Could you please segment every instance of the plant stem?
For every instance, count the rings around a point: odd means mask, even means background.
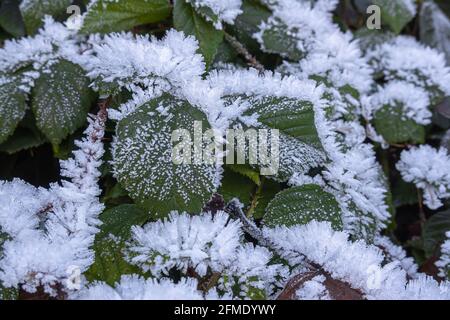
[[[260,72],[262,74],[265,70],[264,66],[244,47],[244,45],[239,42],[235,37],[231,35],[226,32],[224,32],[225,38],[234,49],[235,49],[237,53],[244,57],[247,62],[248,65],[254,68]]]

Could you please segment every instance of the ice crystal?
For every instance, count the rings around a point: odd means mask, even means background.
[[[446,149],[442,148],[438,150],[428,145],[421,146],[402,151],[399,161],[396,166],[405,181],[414,183],[417,187],[423,191],[424,203],[431,209],[436,209],[442,206],[441,200],[450,197],[450,157]]]

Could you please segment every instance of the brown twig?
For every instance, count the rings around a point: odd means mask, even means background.
[[[235,49],[237,53],[244,57],[247,62],[248,65],[254,68],[260,72],[262,74],[265,70],[264,66],[246,49],[243,44],[242,44],[233,36],[226,32],[224,33],[226,41],[228,41],[231,46]]]

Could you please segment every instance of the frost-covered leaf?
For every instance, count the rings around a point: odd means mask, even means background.
[[[66,137],[84,124],[88,111],[95,96],[89,86],[89,81],[81,67],[65,60],[60,60],[49,68],[49,72],[42,74],[37,80],[32,92],[32,100],[31,107],[35,115],[37,126],[45,135],[52,144],[57,145]]]
[[[18,290],[15,288],[5,288],[0,285],[0,300],[17,300],[18,298]]]
[[[428,219],[425,223],[422,236],[423,238],[424,249],[428,257],[430,257],[437,253],[439,246],[446,238],[445,232],[450,230],[450,210],[439,212]]]
[[[165,0],[121,0],[117,1],[105,0],[92,0],[84,17],[81,33],[93,33],[98,32],[103,33],[107,33],[115,31],[129,30],[135,26],[140,25],[157,22],[167,18],[170,14],[170,8],[169,1]]]
[[[397,83],[407,83],[415,89],[403,89],[397,88],[397,96],[403,96],[404,97],[416,95],[416,91],[423,91],[428,97],[429,105],[434,105],[450,94],[450,67],[447,66],[445,56],[437,50],[424,45],[417,41],[413,36],[396,36],[395,38],[378,46],[374,49],[366,52],[366,56],[376,72],[381,73],[384,77],[384,82],[388,81],[387,86],[392,82]]]
[[[314,111],[312,103],[291,98],[267,97],[260,98],[251,96],[246,99],[251,106],[244,112],[244,116],[251,116],[256,115],[258,122],[273,129],[277,129],[286,134],[312,146],[320,148],[321,144],[315,124]]]
[[[253,38],[253,34],[254,34],[259,30],[258,27],[261,23],[269,18],[271,14],[270,10],[259,1],[257,0],[243,0],[242,9],[243,13],[238,16],[233,26],[230,26],[230,28],[236,36],[238,40],[244,44],[246,48],[252,52],[256,52],[260,47],[257,41]]]
[[[191,164],[175,164],[172,159],[172,150],[177,141],[171,142],[172,132],[177,129],[186,129],[192,134],[195,121],[201,121],[204,130],[210,127],[203,113],[186,102],[166,94],[161,97],[148,102],[127,116],[118,123],[113,154],[113,165],[116,176],[122,185],[139,204],[150,210],[154,217],[163,217],[173,210],[193,212],[199,212],[214,192],[217,184],[217,176],[216,164],[203,163],[195,154]],[[191,148],[191,144],[186,144],[185,148]]]
[[[0,27],[7,31],[9,33],[16,37],[24,36],[25,32],[25,29],[19,7],[20,0],[2,0],[0,3]]]
[[[335,230],[342,230],[341,211],[338,204],[333,195],[323,191],[321,187],[317,185],[302,185],[304,186],[293,187],[280,192],[275,197],[268,205],[264,218],[264,222],[269,226],[275,226],[280,225],[291,226],[299,224],[301,225],[306,224],[313,220],[330,222]]]
[[[200,51],[204,57],[207,65],[209,65],[213,60],[219,46],[223,39],[223,31],[215,29],[214,26],[203,17],[196,13],[192,6],[183,0],[175,0],[173,15],[174,22],[174,26],[177,30],[182,31],[187,35],[193,35],[199,42]]]
[[[197,290],[198,284],[197,280],[192,278],[183,278],[176,282],[166,278],[158,280],[152,278],[146,279],[137,275],[125,275],[111,287],[103,282],[97,282],[79,291],[74,292],[69,299],[80,300],[172,300],[202,300],[203,296],[201,291]]]
[[[425,129],[423,125],[417,123],[411,119],[406,119],[401,107],[397,106],[385,106],[376,112],[373,120],[376,131],[389,143],[425,143]]]
[[[450,18],[446,16],[444,12],[432,1],[427,1],[423,3],[420,14],[420,40],[424,43],[432,47],[437,49],[445,54],[447,59],[447,64],[450,64]]]
[[[239,221],[233,220],[222,210],[215,213],[204,213],[196,215],[182,214],[172,212],[167,219],[149,223],[142,227],[136,226],[132,228],[133,240],[130,246],[130,252],[131,262],[139,266],[145,271],[150,270],[152,274],[158,276],[168,273],[173,267],[185,273],[189,267],[203,277],[211,270],[219,273],[232,264],[236,257],[236,252],[240,245],[241,225]]]
[[[271,53],[275,53],[279,54],[283,57],[287,58],[292,61],[298,61],[304,57],[305,53],[298,49],[298,44],[299,40],[294,36],[300,31],[297,29],[289,30],[289,28],[281,22],[273,24],[263,30],[260,36],[264,46],[264,50]]]
[[[205,17],[209,21],[211,21],[216,29],[222,29],[223,27],[222,22],[225,22],[229,24],[233,24],[235,19],[241,12],[240,7],[242,3],[242,0],[185,0],[190,3],[191,3],[197,12]]]
[[[101,214],[100,219],[103,223],[100,231],[98,235],[99,238],[106,237],[110,234],[123,239],[127,239],[131,233],[131,226],[136,225],[143,225],[149,218],[149,214],[140,208],[135,205],[131,204],[124,204],[112,208],[105,211]]]
[[[72,0],[23,0],[20,5],[20,7],[24,21],[27,33],[30,34],[34,34],[43,24],[42,20],[45,15],[59,15],[65,13],[67,8],[72,4]]]
[[[403,179],[407,182],[413,182],[422,192],[425,205],[433,210],[440,208],[443,205],[442,200],[450,197],[450,156],[445,148],[436,149],[428,145],[420,145],[422,146],[410,148],[409,150],[403,150],[400,155],[400,160],[396,165]]]
[[[24,117],[27,106],[26,101],[28,96],[21,90],[19,77],[4,76],[0,73],[0,143],[4,142],[12,134],[23,117]]]
[[[95,255],[95,260],[91,267],[86,271],[85,275],[89,281],[104,281],[109,284],[112,285],[120,279],[122,275],[127,274],[141,273],[139,269],[135,266],[131,265],[125,260],[124,255],[125,242],[129,240],[131,233],[131,227],[134,225],[142,225],[148,220],[149,216],[146,212],[140,209],[136,205],[124,204],[105,211],[101,214],[100,219],[103,223],[99,232],[96,236],[94,245]]]
[[[269,129],[279,130],[279,152],[271,154],[272,160],[276,159],[279,165],[274,176],[277,180],[284,181],[288,180],[295,172],[306,172],[311,168],[316,167],[323,161],[324,157],[320,141],[315,125],[313,105],[309,102],[292,98],[267,96],[263,97],[241,95],[243,96],[231,96],[227,98],[228,103],[232,103],[238,99],[244,103],[248,104],[248,108],[239,119],[244,123],[244,128]],[[273,148],[272,137],[273,131],[267,136],[267,145]],[[264,166],[259,160],[260,155],[258,150],[258,163],[252,165],[262,169]],[[247,145],[246,153],[251,146]]]
[[[367,28],[360,28],[354,32],[354,36],[358,41],[360,47],[364,52],[371,49],[377,45],[381,45],[383,43],[392,39],[396,35],[391,32],[386,32],[383,30],[376,30],[378,29],[371,30]]]
[[[394,1],[390,0],[372,0],[373,4],[378,5],[381,9],[381,16],[382,22],[388,24],[391,29],[396,33],[399,34],[406,24],[413,19],[416,14],[416,5],[414,0],[398,0]]]

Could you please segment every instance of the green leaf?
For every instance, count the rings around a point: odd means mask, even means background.
[[[251,107],[243,115],[249,118],[258,120],[255,129],[274,129],[279,130],[279,152],[271,153],[270,160],[270,167],[278,172],[272,177],[280,181],[286,181],[295,173],[307,173],[310,169],[321,165],[325,157],[317,131],[315,127],[314,114],[312,103],[295,99],[274,97],[258,97],[241,95],[226,97],[227,103],[231,103],[237,99],[248,102]],[[269,164],[258,163],[256,164],[249,163],[253,166],[260,168],[268,168]],[[246,125],[238,122],[236,128],[242,127],[247,130],[249,129]],[[267,146],[274,147],[270,137],[267,137]],[[248,138],[245,152],[248,154]]]
[[[24,150],[40,146],[46,142],[45,138],[40,134],[36,134],[30,130],[26,128],[19,127],[15,132],[13,136],[12,136],[5,142],[0,145],[0,151],[5,152],[9,154],[13,154],[18,152]]]
[[[258,122],[271,128],[280,130],[280,131],[305,143],[321,149],[321,142],[315,124],[315,119],[313,106],[311,102],[291,98],[279,97],[269,97],[248,97],[247,99],[251,106],[244,114],[249,116],[255,114],[257,115]]]
[[[228,167],[227,168],[248,178],[253,181],[256,185],[260,185],[261,183],[259,172],[247,165],[230,164],[226,166]]]
[[[295,35],[300,31],[296,28],[291,28],[280,22],[279,23],[270,25],[270,28],[267,28],[263,31],[261,36],[263,41],[263,48],[265,52],[279,54],[283,57],[288,59],[292,61],[299,61],[304,57],[304,53],[298,49],[298,43],[299,39]]]
[[[21,14],[19,7],[20,0],[2,0],[0,3],[0,27],[2,28],[12,35],[16,37],[20,37],[25,35],[25,29]]]
[[[256,202],[256,206],[253,212],[251,213],[254,219],[260,219],[264,217],[266,210],[268,205],[281,190],[281,186],[278,182],[268,179],[263,178],[260,192],[255,195],[257,197]]]
[[[153,23],[163,20],[169,16],[171,11],[168,0],[122,0],[118,1],[102,0],[97,0],[88,10],[85,16],[81,32],[84,33],[107,33],[116,31],[129,30],[138,25]]]
[[[20,81],[19,77],[13,77],[3,76],[0,73],[0,143],[4,142],[13,133],[17,126],[24,116],[26,111],[27,106],[26,102],[27,96],[19,87],[20,85]]]
[[[149,214],[144,210],[133,204],[123,204],[107,210],[102,213],[100,218],[103,223],[101,226],[101,229],[98,235],[99,239],[102,238],[106,238],[110,234],[124,239],[128,239],[131,234],[131,227],[135,225],[142,225],[149,220]]]
[[[223,39],[224,34],[222,30],[216,30],[213,25],[195,11],[191,5],[182,0],[175,0],[173,15],[174,26],[177,30],[182,31],[186,34],[195,36],[199,43],[200,50],[205,59],[206,64],[209,66],[213,61],[219,46]]]
[[[378,5],[381,10],[381,16],[382,22],[386,24],[396,33],[400,33],[405,26],[413,19],[415,15],[412,11],[409,5],[411,4],[415,5],[414,1],[406,0],[395,0],[397,1],[389,0],[372,0],[373,4]]]
[[[413,120],[405,118],[404,114],[400,106],[395,106],[385,105],[375,113],[374,120],[374,125],[377,133],[382,135],[385,140],[389,143],[425,143],[425,129],[423,125],[418,124]]]
[[[394,205],[398,207],[405,205],[415,205],[418,201],[417,190],[414,184],[405,182],[403,179],[396,179],[392,192],[393,193]]]
[[[360,47],[364,52],[371,50],[375,47],[389,41],[395,37],[395,34],[389,31],[385,33],[385,30],[376,30],[378,29],[371,30],[367,28],[363,27],[354,32],[355,39],[358,39]]]
[[[420,17],[420,41],[444,53],[447,59],[447,63],[450,64],[450,20],[440,8],[432,1],[427,1],[421,6]]]
[[[177,99],[170,95],[166,94],[161,97],[150,101],[140,107],[119,122],[116,131],[116,141],[113,152],[113,167],[118,180],[136,202],[153,213],[155,218],[165,217],[172,210],[186,211],[194,213],[198,213],[216,190],[217,169],[215,164],[209,164],[202,161],[192,151],[191,141],[195,120],[202,124],[204,130],[209,128],[205,115],[186,101]],[[187,155],[191,163],[175,164],[172,160],[172,152],[174,148],[185,147],[179,152]],[[172,134],[176,129],[185,129],[189,133],[185,140],[171,142]],[[161,107],[168,113],[158,111]],[[189,155],[195,155],[195,160]]]
[[[241,10],[244,12],[238,16],[235,21],[234,25],[231,25],[230,28],[238,40],[251,52],[256,52],[260,49],[260,45],[253,37],[254,34],[259,31],[259,26],[262,22],[267,20],[271,15],[271,11],[266,7],[256,0],[243,0]]]
[[[17,300],[19,295],[18,289],[16,288],[7,288],[3,287],[0,283],[0,301],[3,300]]]
[[[62,60],[52,65],[48,73],[42,73],[40,77],[36,80],[32,93],[32,102],[31,106],[35,116],[37,125],[47,138],[53,145],[57,145],[70,134],[83,125],[86,121],[88,111],[95,98],[93,91],[89,87],[89,79],[85,76],[82,68],[66,60]]]
[[[236,172],[227,165],[223,174],[223,177],[221,181],[221,185],[217,193],[223,196],[225,202],[227,203],[233,199],[233,198],[237,198],[247,207],[251,201],[251,197],[256,187],[253,181],[252,181],[247,177],[243,175]]]
[[[42,20],[45,15],[49,15],[54,16],[59,15],[65,13],[67,9],[71,4],[73,0],[34,0],[32,1],[22,1],[20,7],[25,25],[26,30],[28,34],[34,34],[43,24]]]
[[[114,285],[120,278],[123,274],[142,274],[139,268],[128,263],[124,258],[123,252],[126,246],[126,241],[131,237],[131,227],[134,225],[142,225],[148,220],[149,216],[145,211],[139,209],[136,205],[125,204],[107,210],[101,214],[100,218],[103,223],[100,231],[96,236],[94,245],[95,255],[95,261],[85,273],[86,278],[90,281],[104,281],[110,285]]]
[[[439,212],[430,217],[425,223],[422,235],[423,239],[423,247],[427,256],[430,257],[436,254],[438,249],[441,244],[446,238],[445,233],[450,230],[450,209],[445,211]]]
[[[334,229],[338,230],[342,230],[341,210],[334,196],[322,190],[321,186],[313,185],[304,185],[302,186],[294,187],[284,190],[277,194],[275,198],[270,202],[263,220],[269,226],[283,225],[288,226],[292,226],[298,224],[305,224],[313,220],[322,221],[327,221],[331,223]]]

